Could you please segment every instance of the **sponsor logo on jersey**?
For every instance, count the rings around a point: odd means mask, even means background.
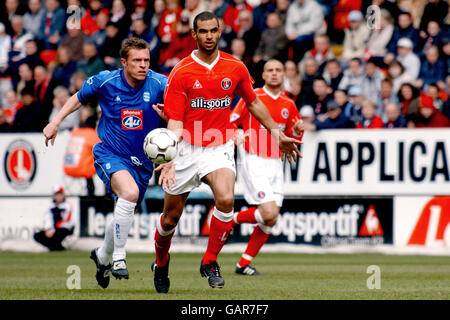
[[[142,130],[143,128],[143,112],[142,110],[138,110],[122,109],[121,112],[121,121],[122,129],[125,130]]]
[[[193,89],[201,89],[202,87],[202,86],[198,80],[196,80],[193,86]]]
[[[221,83],[222,88],[225,90],[226,90],[230,89],[232,85],[232,81],[228,78],[224,78]]]
[[[28,188],[34,179],[36,172],[36,156],[32,145],[24,140],[20,139],[12,142],[7,148],[4,159],[4,169],[7,180],[14,189],[21,190]]]
[[[281,114],[284,119],[287,119],[289,115],[289,113],[288,109],[284,108],[281,110]]]
[[[147,91],[143,93],[143,100],[146,102],[150,102],[150,93]]]
[[[214,99],[206,100],[202,97],[199,97],[193,100],[191,100],[190,104],[191,108],[198,109],[206,109],[210,110],[217,109],[222,109],[230,107],[231,103],[231,98],[227,96],[226,97],[219,99]]]

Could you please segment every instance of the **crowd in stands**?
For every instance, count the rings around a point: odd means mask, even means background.
[[[447,1],[437,0],[227,0],[66,0],[5,0],[0,5],[0,132],[39,132],[58,111],[69,97],[80,89],[85,79],[104,70],[112,70],[120,67],[119,50],[124,39],[132,36],[145,39],[151,46],[151,69],[167,75],[177,63],[197,47],[190,33],[195,15],[205,10],[213,11],[220,19],[222,34],[218,48],[242,60],[255,80],[255,88],[264,85],[261,75],[265,61],[273,58],[281,60],[285,65],[286,76],[284,86],[285,93],[294,100],[305,122],[305,130],[319,130],[331,128],[380,128],[449,127],[450,111],[450,57],[449,6]],[[73,113],[59,129],[68,130],[80,126],[80,113]],[[94,110],[92,117],[98,117],[96,105],[82,106]]]

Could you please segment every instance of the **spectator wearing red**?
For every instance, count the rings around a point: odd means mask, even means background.
[[[105,8],[102,8],[102,4],[100,0],[90,0],[89,3],[89,7],[86,11],[84,16],[81,19],[81,28],[83,32],[89,36],[90,36],[96,32],[99,31],[99,28],[96,21],[99,14],[102,13],[108,15],[109,15],[109,10]]]
[[[244,10],[252,12],[253,10],[252,6],[251,6],[244,0],[233,0],[231,4],[227,7],[223,16],[224,23],[232,28],[235,33],[239,33],[238,32],[241,27],[239,19],[239,13]]]
[[[183,9],[180,4],[178,0],[166,0],[166,9],[162,12],[157,33],[163,43],[167,43],[177,36],[177,26],[181,19],[181,14]]]
[[[304,62],[308,58],[313,58],[319,66],[319,73],[323,73],[324,68],[327,61],[335,58],[334,53],[330,50],[330,46],[329,39],[326,35],[315,35],[314,40],[314,47],[306,52],[302,60],[299,64],[299,69],[302,73],[304,69]]]
[[[449,119],[445,116],[438,110],[434,107],[433,102],[433,97],[426,95],[422,95],[420,99],[418,115],[415,121],[415,128],[435,128],[450,127],[450,123]]]
[[[183,10],[183,15],[186,15],[189,19],[189,24],[191,29],[193,29],[193,22],[195,17],[200,13],[204,11],[207,11],[208,7],[206,1],[204,0],[185,0],[185,10]]]
[[[384,124],[383,121],[380,116],[376,115],[376,107],[375,103],[371,100],[369,99],[365,99],[362,103],[361,114],[362,112],[362,119],[361,121],[357,123],[355,127],[358,129],[374,129],[383,128]]]
[[[19,100],[15,91],[11,89],[5,93],[5,99],[7,104],[6,105],[4,109],[4,114],[6,118],[6,120],[11,126],[13,123],[14,119],[17,112],[23,105],[23,103]]]

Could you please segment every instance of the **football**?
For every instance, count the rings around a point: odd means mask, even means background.
[[[145,155],[153,162],[156,164],[161,164],[166,163],[174,159],[177,153],[177,136],[170,130],[166,128],[158,128],[149,132],[146,136],[144,140],[143,147]]]

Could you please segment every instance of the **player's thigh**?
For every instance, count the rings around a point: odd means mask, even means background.
[[[209,173],[202,178],[210,187],[213,193],[217,209],[224,212],[229,212],[233,210],[234,202],[234,195],[235,175],[234,171],[233,171],[228,168],[221,168]]]
[[[118,197],[131,202],[137,202],[139,197],[139,188],[136,182],[131,174],[126,170],[120,170],[115,172],[111,176],[111,189]]]
[[[275,224],[278,218],[280,208],[277,204],[276,201],[268,201],[270,202],[265,202],[258,205],[258,208],[261,216],[265,224],[271,225],[271,226]]]
[[[190,193],[185,193],[176,195],[165,193],[164,206],[163,210],[163,214],[161,218],[162,220],[161,222],[163,226],[175,227],[177,224],[182,214],[186,200],[189,194]]]

